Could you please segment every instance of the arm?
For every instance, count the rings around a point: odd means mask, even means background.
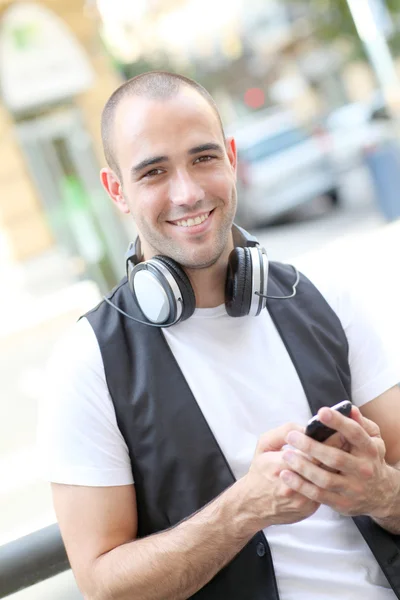
[[[387,515],[382,517],[374,517],[371,515],[380,526],[395,534],[400,534],[400,386],[395,386],[371,402],[361,407],[360,411],[364,417],[377,424],[386,449],[385,458],[386,463],[392,467],[393,483],[394,486],[393,503],[386,508]]]
[[[331,470],[330,473],[298,453],[284,452],[284,458],[288,468],[281,473],[282,478],[294,490],[331,507],[338,512],[347,515],[368,515],[380,525],[392,533],[400,535],[400,441],[399,437],[400,425],[400,389],[396,386],[362,407],[361,411],[353,407],[350,420],[325,407],[318,413],[323,422],[339,432],[349,444],[349,452],[316,442],[301,434],[289,434],[288,442],[309,457],[315,459]]]
[[[384,510],[381,514],[371,515],[377,524],[391,533],[400,535],[400,462],[393,467],[392,480],[392,486],[393,490],[392,501],[391,503],[386,503]]]
[[[57,514],[70,561],[79,586],[87,599],[94,600],[112,599],[125,600],[182,599],[190,596],[207,583],[242,548],[255,532],[239,516],[243,508],[243,497],[238,491],[240,484],[231,488],[204,509],[172,529],[135,541],[137,530],[137,517],[134,486],[124,486],[120,488],[92,488],[55,485],[53,491]]]
[[[271,524],[299,521],[313,513],[319,505],[290,490],[280,479],[279,474],[283,467],[281,447],[289,430],[303,428],[287,425],[266,434],[259,442],[249,473],[200,511],[171,529],[137,540],[137,515],[134,485],[105,488],[84,487],[53,484],[53,495],[57,517],[70,562],[79,586],[87,600],[182,600],[192,595],[203,586],[238,553],[257,531]]]

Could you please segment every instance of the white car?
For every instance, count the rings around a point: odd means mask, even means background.
[[[237,221],[244,226],[253,226],[262,225],[272,222],[300,205],[321,196],[328,195],[333,204],[337,204],[339,197],[335,175],[329,158],[329,147],[324,136],[317,133],[313,135],[305,129],[299,126],[291,112],[274,111],[266,114],[262,113],[227,130],[227,135],[235,138],[238,151],[238,204]]]
[[[335,110],[327,117],[325,125],[329,135],[330,151],[333,166],[338,174],[342,174],[363,165],[365,153],[373,151],[389,140],[394,138],[393,126],[387,117],[374,118],[374,113],[377,114],[377,107],[372,103],[360,102],[347,104]]]

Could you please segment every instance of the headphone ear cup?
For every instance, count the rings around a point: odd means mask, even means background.
[[[183,300],[182,313],[179,322],[186,320],[193,314],[196,306],[196,300],[194,292],[188,277],[182,268],[177,262],[170,258],[165,256],[154,256],[152,260],[157,260],[166,266],[174,277],[182,294],[182,302]]]
[[[248,315],[250,310],[252,289],[252,271],[251,258],[249,248],[245,247],[236,247],[231,253],[228,260],[228,265],[225,289],[225,304],[228,315],[234,317],[240,317]]]

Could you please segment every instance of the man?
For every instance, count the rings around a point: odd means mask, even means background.
[[[378,563],[397,566],[397,554],[381,559],[372,539],[371,550],[350,516],[363,515],[379,541],[400,533],[400,405],[399,374],[385,353],[384,345],[357,307],[326,278],[315,273],[312,284],[302,277],[296,312],[291,312],[291,300],[271,300],[259,316],[229,317],[225,306],[227,265],[234,248],[232,225],[236,207],[236,149],[234,139],[225,139],[216,106],[205,90],[191,81],[173,74],[147,73],[124,84],[112,95],[103,112],[102,133],[108,168],[101,170],[102,183],[119,210],[134,217],[141,241],[141,261],[160,255],[179,264],[195,295],[194,315],[162,330],[136,323],[109,306],[145,320],[134,308],[133,297],[126,282],[77,324],[55,353],[50,366],[51,391],[42,414],[41,435],[58,521],[76,579],[86,599],[178,600],[188,598],[279,598],[287,600],[338,599],[382,600],[396,597]],[[302,434],[310,415],[311,386],[321,405],[332,405],[333,390],[340,400],[347,389],[354,404],[350,419],[322,407],[320,419],[337,431],[335,443],[318,443]],[[335,325],[325,336],[325,318]],[[282,309],[284,318],[271,319]],[[295,320],[288,334],[288,317]],[[287,288],[278,297],[290,296]]]

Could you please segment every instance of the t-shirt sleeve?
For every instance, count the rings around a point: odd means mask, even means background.
[[[376,307],[363,296],[362,290],[354,290],[348,280],[341,281],[337,278],[328,280],[308,271],[303,271],[317,287],[339,318],[346,335],[349,346],[349,359],[352,381],[352,402],[359,407],[372,400],[392,387],[400,383],[400,345],[394,328],[391,334],[388,328],[382,327],[382,317],[376,313]],[[397,315],[388,313],[386,319],[397,319]]]
[[[132,484],[133,480],[127,445],[118,427],[113,404],[107,387],[101,353],[94,332],[87,319],[81,319],[57,345],[49,361],[46,371],[46,388],[39,407],[38,432],[38,449],[41,477],[55,483],[90,486],[118,486]]]
[[[373,314],[366,306],[358,302],[356,296],[349,291],[345,291],[342,295],[339,313],[349,344],[349,361],[351,370],[353,402],[358,406],[365,404],[400,382],[400,355],[390,336],[384,334]]]

